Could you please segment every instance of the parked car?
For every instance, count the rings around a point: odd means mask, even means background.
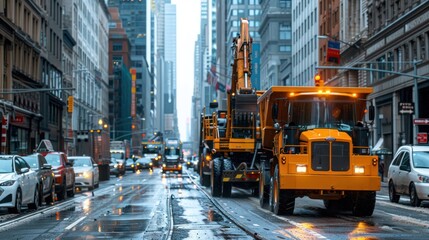
[[[115,175],[117,177],[124,174],[125,170],[125,166],[123,162],[124,161],[119,160],[115,158],[111,158],[110,163],[110,175]]]
[[[152,160],[153,159],[144,157],[142,158],[138,158],[135,163],[136,165],[136,169],[140,170],[143,169],[152,169],[153,165]]]
[[[132,158],[128,158],[125,163],[125,167],[126,171],[130,171],[135,172],[136,170],[136,166],[135,162]]]
[[[0,155],[0,187],[1,191],[0,198],[0,207],[6,207],[10,213],[20,213],[22,205],[28,204],[28,207],[32,209],[37,209],[40,204],[39,201],[39,188],[38,184],[37,173],[31,169],[27,162],[20,156],[16,155]]]
[[[42,154],[38,153],[34,153],[34,154],[22,157],[27,162],[31,169],[35,171],[37,174],[38,183],[39,187],[39,205],[44,201],[48,204],[54,203],[55,197],[55,180],[53,171],[51,165],[47,163],[46,159]]]
[[[389,198],[391,202],[399,203],[400,195],[409,195],[411,206],[419,206],[423,200],[429,200],[429,146],[416,146],[406,145],[399,148],[395,154],[393,159],[389,167],[388,172]]]
[[[93,159],[92,157],[88,156],[69,156],[68,159],[72,164],[76,175],[76,186],[86,188],[88,188],[88,190],[93,190],[93,189],[98,187],[99,185],[99,169],[97,164]]]
[[[52,167],[55,177],[55,191],[59,200],[67,199],[65,198],[69,197],[73,197],[75,194],[75,174],[74,169],[72,165],[68,160],[66,154],[63,152],[48,152],[45,156],[47,161]]]

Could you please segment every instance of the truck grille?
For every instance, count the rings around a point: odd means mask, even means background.
[[[312,146],[312,154],[311,158],[312,162],[312,166],[311,166],[314,171],[348,171],[350,167],[350,150],[349,143],[345,142],[313,142],[311,148]],[[332,152],[331,157],[329,156]]]

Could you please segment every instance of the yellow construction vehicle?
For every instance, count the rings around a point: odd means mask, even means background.
[[[257,125],[257,98],[258,92],[253,89],[251,83],[251,63],[252,39],[249,34],[248,20],[241,18],[240,34],[234,38],[232,47],[234,54],[232,69],[231,89],[227,92],[227,107],[226,111],[216,111],[210,118],[211,123],[207,127],[212,127],[213,131],[213,145],[208,148],[209,152],[204,156],[211,159],[210,164],[210,183],[212,196],[222,196],[227,197],[231,195],[231,189],[233,185],[249,189],[258,190],[259,170],[257,164],[258,160],[254,154],[256,146]]]
[[[218,127],[213,121],[217,121],[217,118],[213,119],[213,114],[206,114],[206,108],[203,108],[200,118],[200,128],[199,151],[199,157],[197,170],[198,170],[200,177],[200,184],[209,188],[210,184],[210,178],[211,172],[210,163],[212,159],[212,155],[211,151],[213,147],[213,143],[214,137]],[[210,109],[214,109],[218,107],[217,102],[210,102]]]
[[[261,179],[259,183],[259,200],[261,207],[269,204],[270,210],[277,214],[293,214],[295,206],[295,199],[306,196],[310,198],[323,200],[326,208],[335,211],[351,210],[355,216],[371,216],[375,207],[376,191],[380,190],[380,179],[378,175],[378,157],[371,154],[369,146],[369,124],[372,124],[374,117],[374,107],[365,99],[372,92],[372,88],[350,87],[335,87],[323,86],[321,79],[316,77],[316,87],[273,86],[258,98],[258,102],[262,140],[261,147],[267,158],[261,160]]]

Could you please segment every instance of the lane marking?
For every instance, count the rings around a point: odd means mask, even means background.
[[[423,220],[419,220],[411,217],[403,216],[398,215],[385,212],[385,214],[392,216],[393,221],[394,220],[397,220],[403,222],[410,223],[415,225],[419,225],[424,227],[429,228],[429,222]]]
[[[86,218],[86,216],[82,217],[77,220],[65,228],[67,230],[69,230],[75,226],[80,222]]]

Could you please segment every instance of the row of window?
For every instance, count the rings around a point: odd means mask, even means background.
[[[317,9],[314,9],[300,25],[294,32],[294,43],[298,42],[307,32],[307,31],[311,31],[312,26],[315,24],[317,24],[317,17],[318,19],[317,13]],[[297,19],[297,17],[294,12],[293,17],[294,15],[293,19]]]
[[[417,3],[421,2],[421,0],[396,0],[394,1],[378,1],[372,8],[368,9],[369,13],[368,22],[370,30],[374,30],[381,26],[385,26],[385,23],[393,22],[396,18],[400,17],[402,12],[407,11],[407,8],[414,6]]]
[[[383,70],[393,71],[400,72],[407,69],[413,67],[414,61],[417,60],[427,60],[428,53],[429,47],[429,31],[428,31],[406,42],[400,43],[402,44],[386,52],[382,55],[377,57],[375,63],[371,63],[371,68],[375,68]],[[388,73],[378,72],[379,73],[372,72],[372,79],[376,80],[380,80],[386,77],[386,76],[393,75],[392,73]]]

